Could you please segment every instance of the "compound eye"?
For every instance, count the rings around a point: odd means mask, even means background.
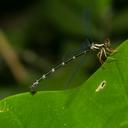
[[[104,42],[104,43],[106,47],[110,47],[111,44],[109,39],[107,38]]]

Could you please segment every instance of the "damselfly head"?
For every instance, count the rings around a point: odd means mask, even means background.
[[[111,46],[111,42],[110,42],[109,38],[108,38],[103,41],[105,42],[103,42],[106,48]]]

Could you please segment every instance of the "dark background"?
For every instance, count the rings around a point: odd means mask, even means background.
[[[26,0],[22,0],[17,1],[13,0],[5,0],[0,2],[0,98],[17,93],[29,91],[29,88],[32,83],[44,73],[45,73],[54,65],[71,56],[74,52],[82,47],[87,44],[87,40],[102,42],[106,38],[110,38],[113,47],[115,47],[123,41],[127,39],[128,35],[128,1],[126,0],[62,0]],[[71,88],[78,86],[88,79],[89,76],[95,72],[100,65],[95,55],[91,54],[80,58],[73,63],[66,66],[65,68],[61,69],[51,76],[43,83],[43,80],[40,84],[40,90],[61,90]]]

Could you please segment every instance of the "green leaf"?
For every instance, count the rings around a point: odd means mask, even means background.
[[[128,41],[125,41],[117,50],[117,52],[114,52],[111,56],[101,67],[88,81],[78,88],[73,89],[65,91],[45,91],[39,92],[32,96],[30,93],[25,93],[13,96],[3,99],[0,103],[0,127],[3,128],[127,128],[128,126],[128,67],[128,59],[127,55],[128,51]],[[106,82],[106,86],[100,91],[96,92],[96,89],[103,80],[107,81]]]

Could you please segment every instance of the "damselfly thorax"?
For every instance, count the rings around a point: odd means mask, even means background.
[[[113,51],[112,47],[111,49],[111,44],[109,39],[106,39],[106,41],[105,39],[103,43],[92,43],[90,49],[97,52],[97,56],[101,64],[105,61],[103,60],[106,59],[108,55],[110,55]]]
[[[31,92],[35,92],[37,87],[39,86],[39,83],[40,81],[45,79],[50,75],[60,68],[63,67],[74,60],[83,55],[89,52],[91,52],[95,51],[99,60],[99,61],[102,65],[104,61],[107,57],[109,55],[113,52],[113,49],[111,48],[111,44],[109,39],[105,39],[107,40],[103,40],[105,41],[101,43],[93,42],[91,43],[88,48],[86,48],[82,51],[79,53],[75,54],[70,58],[64,61],[57,65],[46,73],[44,74],[32,84],[30,88],[31,90]]]

